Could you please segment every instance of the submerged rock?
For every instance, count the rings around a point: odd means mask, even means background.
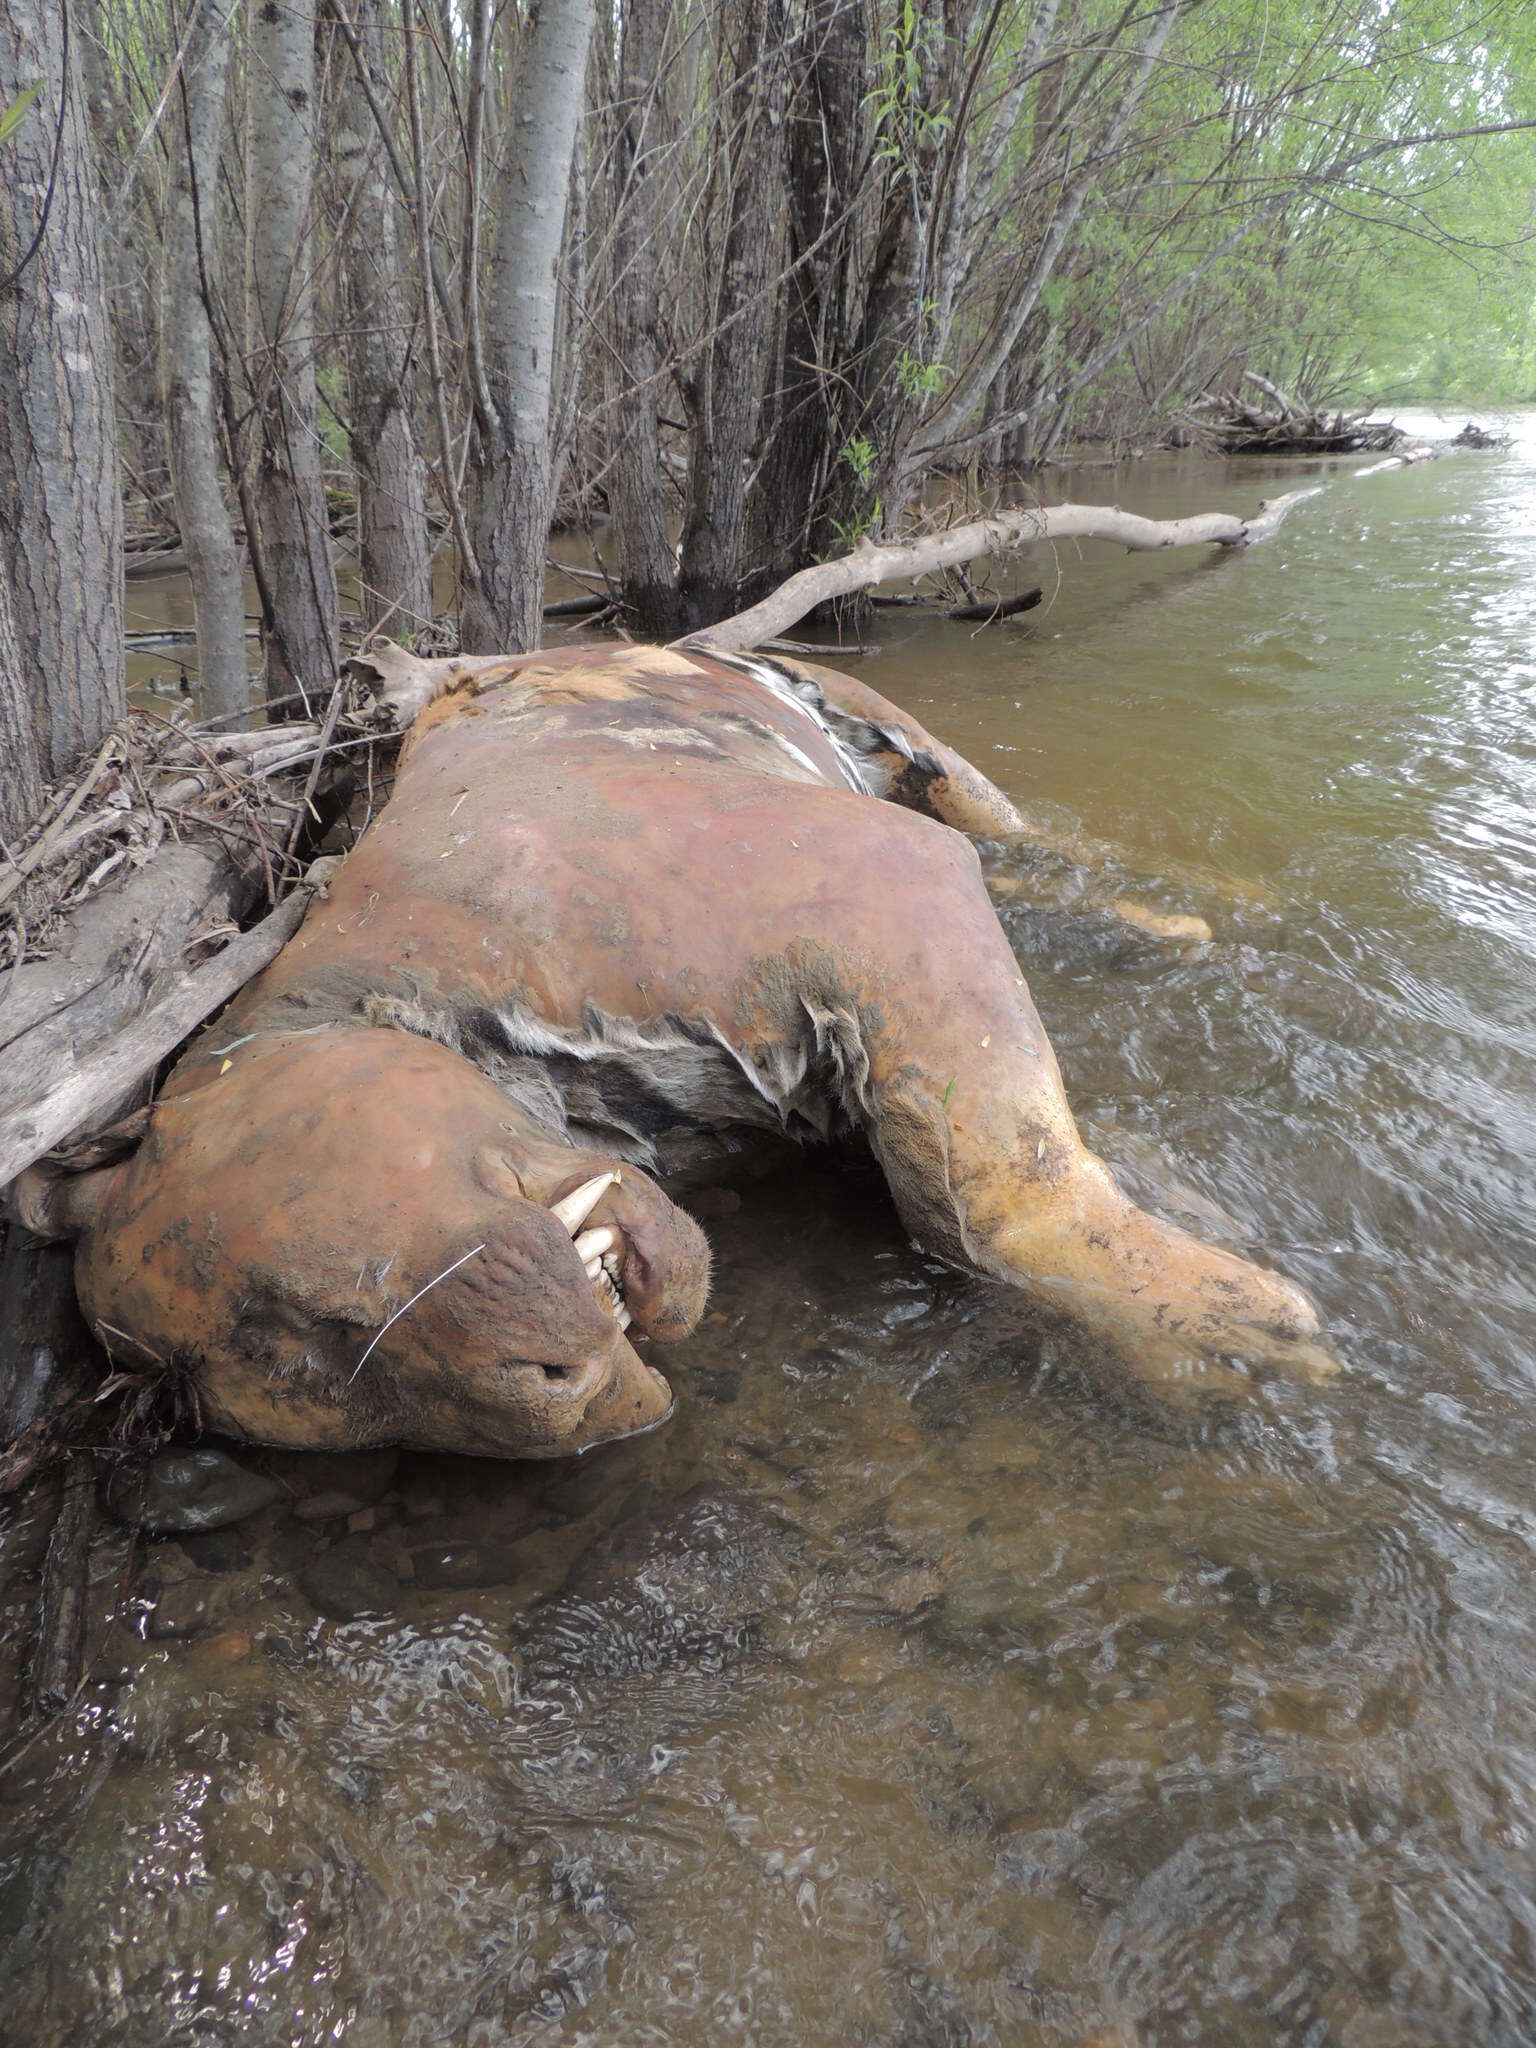
[[[429,1590],[485,1588],[514,1583],[526,1570],[520,1546],[514,1543],[491,1542],[475,1544],[432,1544],[410,1552],[415,1582]]]
[[[323,1616],[347,1623],[365,1614],[390,1612],[398,1603],[401,1589],[398,1579],[370,1556],[361,1538],[348,1538],[307,1566],[299,1575],[298,1585]]]
[[[301,1522],[345,1518],[373,1506],[389,1488],[399,1463],[399,1451],[387,1449],[345,1453],[281,1453],[269,1458],[270,1467],[294,1500],[293,1512]]]
[[[209,1446],[161,1453],[142,1468],[115,1477],[107,1487],[106,1507],[120,1522],[152,1535],[192,1534],[220,1529],[244,1520],[274,1503],[282,1491],[275,1480],[251,1471],[224,1452]]]

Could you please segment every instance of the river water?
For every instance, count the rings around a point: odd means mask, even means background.
[[[1048,585],[1048,605],[986,634],[882,614],[883,653],[858,671],[968,753],[1120,889],[1211,921],[1210,946],[1155,944],[1093,907],[1089,867],[1062,871],[1077,908],[1019,895],[1003,911],[1087,1133],[1141,1198],[1304,1279],[1349,1370],[1328,1390],[1268,1383],[1243,1402],[1174,1401],[908,1247],[867,1164],[829,1161],[717,1190],[703,1203],[719,1274],[708,1322],[669,1358],[680,1410],[668,1430],[569,1467],[281,1460],[282,1502],[230,1531],[136,1547],[109,1531],[94,1554],[97,1658],[78,1714],[0,1751],[0,2037],[11,2043],[434,2043],[1347,2044],[1352,2048],[1536,2040],[1536,644],[1536,420],[1517,418],[1510,450],[1359,477],[1361,463],[1223,466],[1178,456],[1079,474],[1070,489],[1164,516],[1325,480],[1268,546],[1234,559],[1065,549],[1018,572]],[[17,1667],[46,1501],[6,1524],[5,1664]]]

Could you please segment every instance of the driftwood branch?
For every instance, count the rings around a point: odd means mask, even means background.
[[[797,572],[759,603],[711,627],[685,637],[677,645],[733,651],[754,647],[785,632],[819,605],[901,579],[929,574],[989,555],[1005,554],[1036,542],[1095,539],[1117,543],[1132,551],[1157,551],[1189,545],[1250,546],[1269,538],[1294,506],[1323,488],[1317,485],[1264,502],[1250,520],[1224,513],[1206,513],[1169,521],[1152,520],[1116,507],[1069,504],[1007,511],[938,532],[897,542],[863,543],[847,555]]]
[[[1037,586],[1010,597],[999,597],[989,600],[979,600],[949,609],[945,616],[953,622],[990,624],[1018,615],[1037,607],[1043,602],[1044,592],[1042,587]]]
[[[66,1463],[62,1496],[46,1554],[31,1675],[33,1699],[39,1713],[51,1718],[69,1710],[79,1687],[84,1659],[89,1550],[96,1517],[93,1461],[87,1451],[71,1452]]]
[[[211,960],[189,972],[168,996],[58,1079],[41,1098],[0,1117],[0,1187],[85,1126],[111,1112],[131,1086],[143,1078],[275,956],[300,925],[312,893],[335,868],[328,857],[313,864],[303,883],[255,928],[234,938]]]

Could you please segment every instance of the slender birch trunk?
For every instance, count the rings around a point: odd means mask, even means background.
[[[164,492],[168,461],[158,378],[157,287],[160,266],[152,180],[142,166],[131,192],[114,216],[111,209],[121,190],[140,135],[119,89],[108,39],[112,0],[74,0],[75,46],[80,56],[82,85],[95,148],[104,293],[116,345],[118,442],[130,477],[148,493]],[[118,37],[127,31],[127,9],[120,11]],[[205,6],[229,6],[229,0],[204,0]],[[167,53],[176,46],[177,34],[167,36]]]
[[[246,247],[249,376],[259,420],[260,446],[255,501],[275,617],[266,649],[267,697],[328,688],[336,671],[340,611],[330,553],[319,436],[315,360],[312,214],[315,176],[315,14],[302,0],[251,0],[248,19]]]
[[[357,65],[349,67],[335,147],[337,178],[350,207],[345,244],[350,447],[357,471],[363,617],[370,627],[387,617],[407,629],[429,623],[432,615],[431,568],[427,521],[425,465],[416,445],[411,418],[414,336],[402,282],[402,248],[388,166]],[[362,59],[377,100],[387,98],[380,0],[358,0],[353,10]]]
[[[666,635],[674,615],[675,559],[669,537],[658,416],[660,399],[659,290],[655,218],[660,178],[654,166],[662,146],[665,123],[661,81],[666,53],[669,0],[632,0],[625,13],[615,112],[617,127],[610,150],[613,284],[611,297],[612,347],[603,357],[609,427],[613,442],[608,488],[619,573],[626,598],[643,630]]]
[[[191,29],[181,82],[180,120],[171,122],[168,138],[174,177],[166,219],[160,317],[160,379],[172,488],[193,597],[204,716],[224,716],[249,703],[242,562],[219,475],[220,424],[210,319],[204,292],[214,290],[218,267],[217,190],[233,17],[239,0],[202,0]]]
[[[97,243],[95,187],[77,51],[67,45],[55,0],[0,0],[0,107],[9,107],[28,87],[41,86],[31,108],[0,152],[0,280],[15,277],[0,299],[0,574],[7,587],[10,655],[0,634],[5,752],[0,764],[0,813],[14,830],[35,807],[40,782],[64,776],[121,712],[123,703],[122,521],[111,350]]]
[[[486,390],[478,396],[477,445],[468,480],[468,522],[481,580],[463,593],[460,640],[466,652],[516,651],[536,647],[540,630],[545,560],[553,506],[552,412],[556,385],[554,353],[556,305],[574,151],[584,109],[586,68],[594,20],[594,0],[541,0],[521,34],[525,44],[504,156],[491,203],[497,233],[487,286],[488,341],[469,345],[483,364]]]

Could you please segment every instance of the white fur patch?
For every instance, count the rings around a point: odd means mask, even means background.
[[[863,795],[876,795],[863,765],[827,717],[822,692],[811,682],[801,683],[790,674],[764,658],[741,654],[723,654],[709,649],[709,658],[738,670],[765,688],[776,700],[808,721],[833,751],[848,787]]]

